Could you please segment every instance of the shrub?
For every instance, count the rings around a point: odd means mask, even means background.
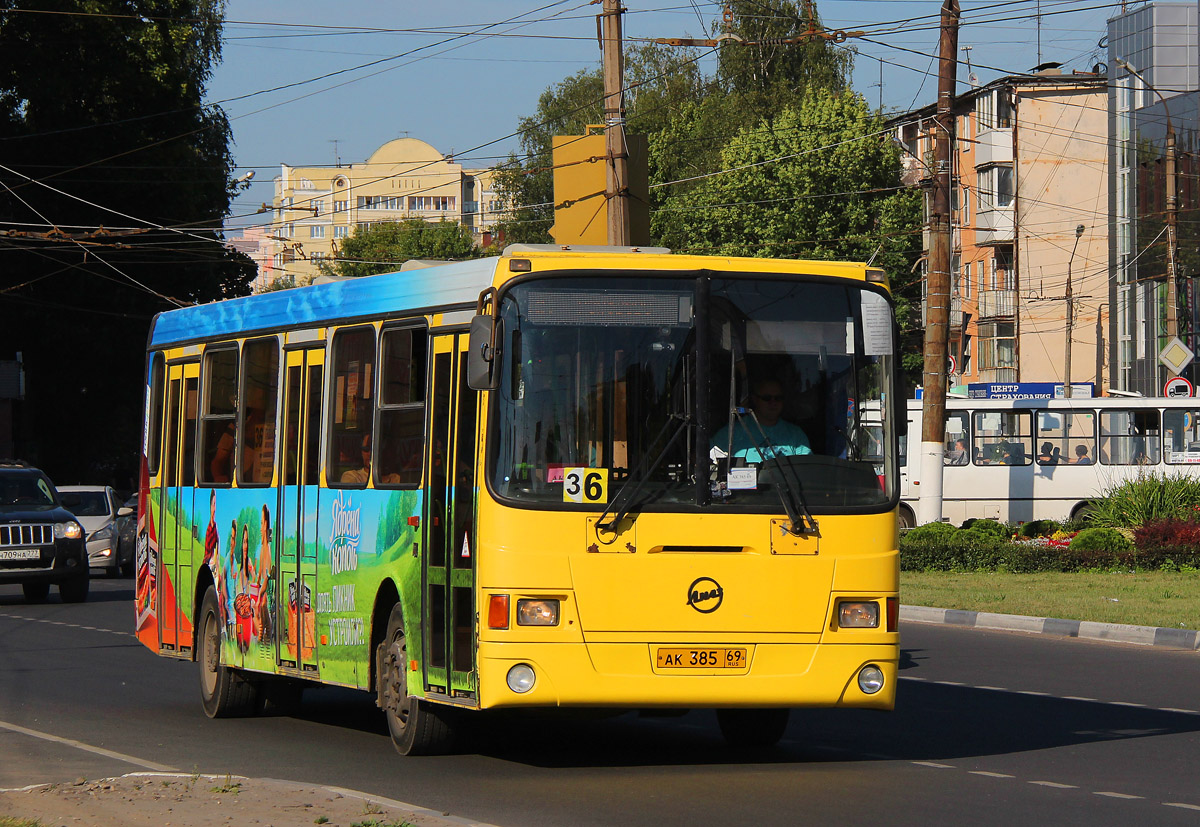
[[[1200,522],[1190,519],[1169,518],[1149,521],[1134,530],[1134,541],[1139,549],[1171,547],[1184,547],[1200,550]]]
[[[951,536],[957,533],[958,529],[948,523],[940,522],[932,522],[914,528],[908,531],[905,536],[907,541],[912,542],[920,542],[929,540],[935,538],[942,538]]]
[[[1069,547],[1072,552],[1091,551],[1105,551],[1119,554],[1133,550],[1133,544],[1116,529],[1104,527],[1083,528],[1071,541]]]
[[[1135,479],[1122,481],[1106,488],[1101,498],[1091,501],[1086,520],[1093,526],[1134,528],[1156,520],[1185,517],[1200,505],[1200,480],[1179,471],[1161,473],[1153,472],[1140,475]]]
[[[1053,520],[1034,520],[1021,525],[1017,532],[1019,536],[1027,538],[1032,538],[1048,536],[1059,529],[1059,525]]]
[[[972,519],[963,523],[962,529],[978,534],[1003,540],[1008,540],[1012,535],[1012,531],[1009,526],[994,519]]]

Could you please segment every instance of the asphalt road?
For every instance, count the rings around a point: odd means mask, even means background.
[[[131,582],[94,580],[92,598],[84,604],[25,605],[18,587],[0,586],[0,787],[110,776],[148,768],[263,776],[347,787],[496,825],[788,824],[860,822],[1012,824],[1025,820],[1063,824],[1200,824],[1200,653],[911,623],[903,627],[902,683],[896,712],[797,710],[783,744],[766,754],[736,754],[725,747],[710,711],[667,719],[624,715],[595,721],[548,714],[495,719],[480,728],[460,756],[406,759],[395,754],[369,697],[335,688],[310,692],[296,715],[210,722],[199,707],[196,665],[157,658],[131,637]]]

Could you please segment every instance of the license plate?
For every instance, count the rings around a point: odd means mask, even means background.
[[[689,647],[664,647],[656,649],[656,664],[659,669],[744,669],[747,663],[746,648],[738,647],[695,648]]]
[[[36,549],[0,549],[0,560],[36,560],[40,559],[40,550]]]

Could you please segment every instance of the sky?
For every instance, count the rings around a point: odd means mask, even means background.
[[[221,104],[231,120],[238,176],[254,171],[255,177],[235,203],[226,227],[233,229],[267,221],[256,210],[273,199],[273,183],[282,163],[299,166],[363,162],[384,142],[400,137],[420,138],[470,168],[492,166],[517,148],[517,119],[534,114],[540,93],[569,75],[600,66],[595,17],[601,7],[586,0],[455,0],[397,3],[363,0],[269,2],[265,0],[227,0],[222,61],[208,84],[207,102]],[[1120,12],[1121,4],[1078,0],[962,0],[962,17],[959,83],[962,92],[972,75],[979,84],[1053,60],[1063,63],[1063,71],[1088,70],[1107,59],[1101,44],[1108,18]],[[939,1],[935,0],[815,0],[825,29],[865,33],[844,42],[857,50],[852,86],[872,104],[892,114],[935,102]],[[701,0],[625,0],[624,36],[627,41],[665,37],[709,38],[721,15],[722,5]],[[700,64],[711,73],[714,60]]]

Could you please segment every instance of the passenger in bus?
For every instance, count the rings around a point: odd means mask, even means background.
[[[954,449],[948,452],[946,456],[945,464],[955,466],[963,466],[967,464],[968,460],[968,455],[966,445],[964,440],[960,438],[956,440]]]
[[[346,484],[366,485],[370,478],[371,448],[371,435],[368,431],[363,437],[361,444],[361,463],[360,467],[348,469],[341,475],[340,482]]]
[[[742,460],[748,463],[760,463],[775,456],[794,456],[812,454],[809,439],[801,427],[781,418],[784,406],[783,388],[780,382],[773,379],[759,379],[751,385],[749,404],[757,421],[757,426],[749,418],[742,424],[735,422],[732,443],[732,458]],[[728,426],[724,426],[714,436],[711,445],[724,451],[730,444]],[[763,445],[763,454],[758,449],[757,444]]]
[[[212,482],[217,483],[228,483],[232,481],[233,463],[233,458],[236,436],[236,420],[231,420],[222,432],[215,449],[209,468]]]
[[[1078,444],[1075,449],[1076,459],[1073,464],[1092,464],[1092,460],[1088,455],[1088,448],[1082,444]]]
[[[1037,463],[1045,465],[1050,465],[1057,464],[1059,458],[1055,456],[1053,445],[1049,442],[1044,442],[1037,457]]]

